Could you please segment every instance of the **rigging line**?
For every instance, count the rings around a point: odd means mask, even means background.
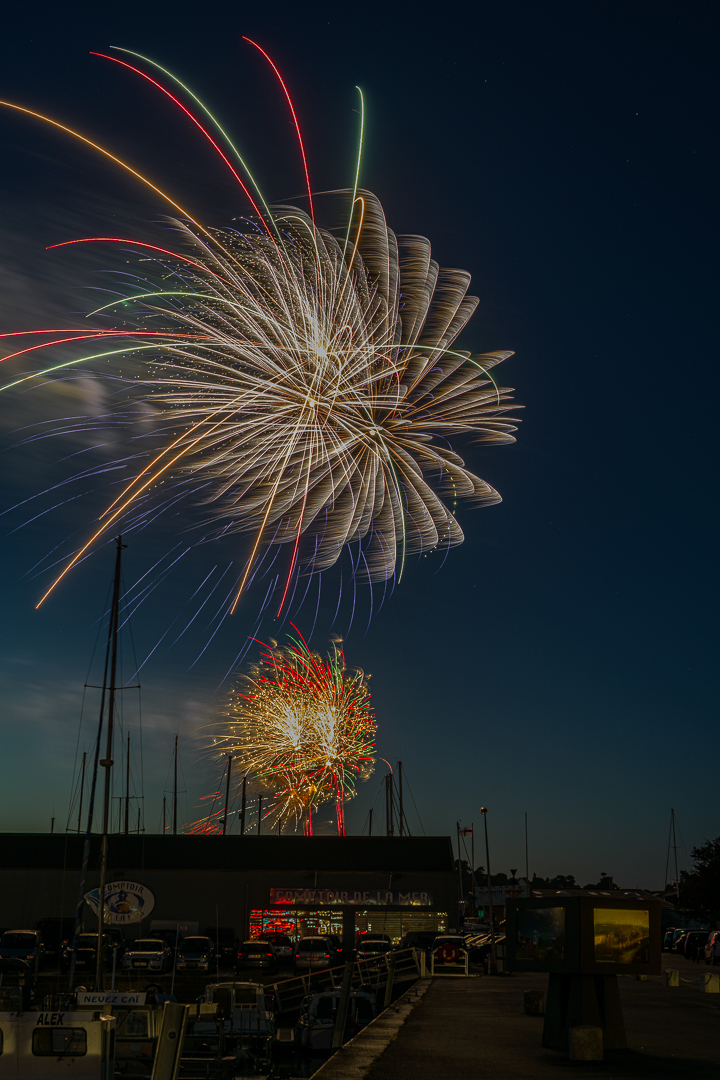
[[[408,788],[409,793],[410,793],[414,808],[424,836],[426,835],[425,831],[412,791],[406,772],[403,772],[403,778],[404,782]]]
[[[102,628],[102,621],[98,620],[98,629],[96,634],[83,688],[80,712],[73,769],[73,781],[75,776],[83,720],[86,692]],[[108,587],[103,607],[103,611],[107,611],[107,605],[111,587],[109,584]],[[66,831],[69,827],[70,813],[72,812],[71,807],[68,812],[68,822],[66,826]]]
[[[143,740],[142,709],[142,694],[141,687],[138,683],[138,723],[140,747],[140,795],[143,800],[145,796],[144,787],[144,763]],[[126,619],[130,638],[134,669],[134,673],[138,671],[137,662],[137,655],[131,618]]]
[[[222,785],[227,767],[227,758],[225,764],[222,775],[220,779],[220,783],[216,792],[214,798],[211,810],[207,817],[207,822],[209,826],[210,820],[214,813],[216,804],[222,790]]]

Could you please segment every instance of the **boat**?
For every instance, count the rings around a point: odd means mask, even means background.
[[[296,1043],[301,1049],[314,1050],[331,1050],[341,990],[335,990],[313,994],[303,1000],[298,1023],[296,1027]],[[369,992],[354,990],[350,992],[347,1017],[343,1039],[345,1043],[374,1020],[377,1015],[375,996]]]
[[[269,1069],[275,1029],[274,1016],[267,1003],[263,984],[248,982],[225,982],[206,985],[205,995],[197,1003],[195,1018],[189,1017],[182,1057],[182,1076],[206,1076],[205,1069],[210,1062],[222,1062],[230,1075],[245,1074]]]
[[[0,1011],[0,1078],[7,1080],[21,1077],[25,1080],[50,1080],[55,1076],[68,1077],[68,1080],[113,1080],[115,1068],[114,1051],[116,1017],[97,1012],[58,1008],[54,1010],[32,1011]]]

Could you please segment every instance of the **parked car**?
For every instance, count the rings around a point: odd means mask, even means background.
[[[220,965],[232,967],[236,958],[239,942],[237,935],[231,926],[221,926],[215,927],[207,926],[202,933],[213,941],[220,961]]]
[[[31,968],[40,967],[44,956],[44,946],[40,934],[33,930],[7,930],[0,939],[0,959],[8,960],[13,959],[25,961]]]
[[[705,963],[715,965],[720,964],[720,931],[715,930],[710,933],[704,947]]]
[[[72,917],[50,917],[40,920],[36,925],[35,929],[40,934],[44,947],[44,958],[46,963],[59,963],[64,942],[71,939],[74,933],[76,918]]]
[[[172,967],[173,958],[171,950],[165,941],[159,938],[138,939],[127,946],[122,957],[121,966],[122,970],[145,969],[161,973]]]
[[[397,947],[398,950],[409,949],[424,950],[428,957],[434,941],[436,937],[436,931],[412,931],[405,934]]]
[[[294,955],[294,949],[292,941],[290,937],[284,934],[277,932],[271,932],[262,934],[262,940],[270,943],[274,948],[278,963],[291,963]]]
[[[294,966],[296,971],[330,967],[337,963],[337,956],[330,942],[327,937],[311,936],[301,939],[296,946],[294,956]]]
[[[78,936],[75,966],[77,972],[96,972],[98,933],[83,933]],[[112,967],[112,954],[113,940],[108,938],[104,932],[103,939],[103,967],[105,971]],[[72,938],[64,943],[61,955],[61,971],[67,972],[70,966],[73,942]]]
[[[676,928],[670,926],[665,932],[663,939],[662,947],[662,951],[670,951],[672,944],[673,938]]]
[[[468,951],[467,943],[461,934],[438,934],[433,944],[433,951],[441,945],[455,945],[465,953]]]
[[[175,964],[177,972],[200,971],[212,971],[216,965],[216,956],[215,949],[212,939],[207,936],[187,936],[178,947]]]
[[[670,945],[670,951],[675,952],[677,951],[677,944],[679,940],[687,931],[681,928],[673,930],[673,936],[672,941]]]
[[[176,929],[156,929],[150,931],[150,936],[154,939],[160,939],[167,945],[170,950],[172,960],[174,960],[176,949],[183,940],[178,934]]]
[[[385,934],[372,934],[366,933],[358,936],[356,947],[356,956],[357,960],[364,960],[382,957],[392,950],[392,942],[390,937]]]
[[[338,963],[343,963],[347,960],[352,960],[355,956],[352,954],[346,956],[346,952],[343,946],[341,938],[337,935],[326,935],[331,944],[336,955]]]
[[[672,951],[678,954],[683,954],[684,942],[688,932],[687,930],[682,930],[674,939],[671,952]]]
[[[683,940],[683,955],[688,959],[698,962],[705,959],[704,950],[704,946],[707,941],[709,936],[708,931],[690,931]]]
[[[278,959],[273,944],[264,939],[254,939],[242,943],[238,949],[235,960],[235,969],[236,973],[246,970],[262,969],[276,974],[279,969]]]

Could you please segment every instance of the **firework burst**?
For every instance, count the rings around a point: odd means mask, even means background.
[[[148,404],[166,438],[104,512],[91,538],[78,550],[43,598],[104,532],[147,521],[168,498],[168,482],[206,503],[211,534],[251,533],[250,550],[229,604],[232,610],[256,572],[261,550],[270,545],[287,545],[288,556],[279,587],[279,615],[294,575],[329,569],[352,543],[354,576],[371,583],[401,577],[407,556],[458,545],[464,538],[453,509],[459,497],[483,507],[500,501],[497,491],[467,468],[450,443],[459,437],[491,444],[512,442],[516,421],[508,416],[509,389],[498,386],[489,371],[512,353],[503,351],[474,355],[453,346],[479,302],[468,294],[470,275],[462,270],[440,268],[422,235],[395,236],[376,197],[357,187],[326,197],[334,229],[319,227],[308,177],[308,212],[292,206],[269,207],[248,172],[237,150],[203,104],[168,72],[142,58],[182,88],[187,107],[162,84],[135,66],[112,57],[168,96],[203,133],[250,199],[253,214],[233,230],[206,228],[152,182],[95,143],[40,114],[20,109],[80,138],[147,185],[182,214],[180,251],[115,237],[94,237],[82,242],[119,242],[156,266],[157,284],[93,312],[95,327],[71,330],[19,352],[32,353],[48,344],[102,343],[101,349],[22,377],[32,378],[99,358],[123,364],[122,376],[131,390],[127,415],[147,421]],[[306,175],[307,164],[295,110],[280,78],[296,126]],[[197,120],[196,111],[207,116],[214,135]]]
[[[338,832],[344,835],[344,803],[355,795],[357,781],[367,779],[374,766],[376,728],[364,673],[347,671],[344,654],[337,641],[326,660],[311,651],[299,633],[286,648],[265,644],[258,664],[245,675],[243,689],[233,695],[227,717],[219,724],[212,740],[212,754],[220,757],[230,754],[239,765],[239,774],[270,796],[271,804],[268,813],[282,822],[303,820],[307,832],[311,832],[313,812],[326,801],[336,801]]]

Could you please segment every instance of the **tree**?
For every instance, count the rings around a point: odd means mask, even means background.
[[[688,872],[682,871],[680,877],[679,902],[676,906],[680,913],[690,918],[713,924],[720,924],[720,836],[713,840],[708,840],[698,847],[693,848],[691,853],[694,861],[694,869]]]
[[[533,874],[533,878],[530,884],[531,889],[546,890],[575,890],[580,888],[573,875],[558,875],[549,879],[545,879]]]

